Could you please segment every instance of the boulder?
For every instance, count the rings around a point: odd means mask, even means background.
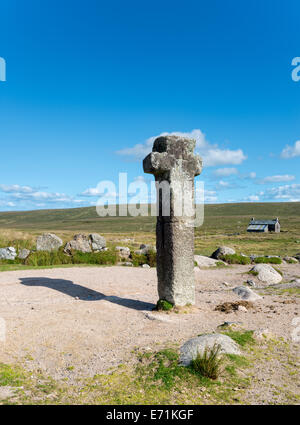
[[[22,249],[19,251],[18,258],[23,260],[27,259],[27,258],[30,254],[31,251],[27,249]]]
[[[300,263],[300,253],[296,254],[295,253],[294,258],[296,258]]]
[[[50,251],[57,250],[62,246],[63,242],[59,237],[54,234],[50,233],[45,233],[44,235],[38,236],[36,246],[37,247],[37,251]]]
[[[261,281],[266,282],[269,284],[275,284],[281,282],[282,278],[282,276],[269,264],[257,264],[250,270],[256,274],[257,274],[257,278]]]
[[[204,256],[198,255],[194,255],[194,261],[197,263],[198,267],[216,267],[218,262],[221,261]]]
[[[95,251],[99,251],[103,250],[106,246],[106,241],[104,237],[96,233],[93,233],[89,235],[89,237],[92,249]]]
[[[235,250],[229,247],[223,246],[222,246],[217,249],[217,250],[212,253],[211,258],[217,259],[217,260],[221,258],[222,256],[227,255],[232,255],[236,253]]]
[[[71,254],[73,250],[74,251],[79,251],[84,253],[88,253],[92,252],[91,246],[90,243],[90,239],[85,235],[81,234],[78,234],[74,235],[73,240],[69,241],[65,246],[64,251],[67,254]]]
[[[128,259],[129,258],[131,253],[129,248],[127,247],[117,246],[115,249],[115,251],[117,251],[119,257],[122,258]]]
[[[192,360],[196,358],[198,353],[203,354],[206,347],[209,349],[213,348],[214,345],[220,345],[220,353],[225,354],[233,354],[240,355],[241,353],[239,347],[235,341],[226,335],[215,333],[217,334],[205,334],[189,340],[181,346],[180,351],[180,360],[181,364],[185,366],[189,366]]]
[[[0,260],[15,260],[17,253],[14,247],[8,247],[4,248],[0,248]]]
[[[297,258],[288,256],[286,256],[282,259],[286,262],[289,263],[298,263],[299,260]]]
[[[235,287],[233,290],[234,293],[238,295],[241,299],[253,302],[254,301],[256,301],[263,298],[254,292],[254,291],[247,287],[243,286],[238,286],[240,287]]]

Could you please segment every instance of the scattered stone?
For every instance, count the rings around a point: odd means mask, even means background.
[[[93,233],[89,235],[89,237],[92,249],[95,251],[103,251],[106,246],[106,241],[104,237],[96,233]]]
[[[245,306],[241,305],[238,306],[238,311],[244,312],[248,312],[247,308]]]
[[[248,279],[247,282],[248,285],[254,287],[256,287],[256,283],[252,280]]]
[[[14,247],[8,247],[6,248],[0,248],[0,259],[7,260],[15,260],[17,253]]]
[[[250,289],[244,286],[240,286],[233,289],[234,294],[235,293],[241,298],[244,300],[247,300],[253,302],[263,298]]]
[[[148,268],[146,269],[150,268],[150,265],[148,264],[144,264],[143,263],[142,268]]]
[[[214,310],[217,311],[223,312],[227,314],[236,311],[238,311],[239,307],[239,306],[243,306],[248,309],[250,309],[254,307],[252,302],[246,301],[238,301],[234,302],[225,302],[220,304],[216,306]]]
[[[198,255],[194,255],[194,261],[197,263],[198,267],[216,267],[218,262],[220,262],[220,260],[213,259],[209,257]],[[224,262],[221,263],[225,264]]]
[[[229,336],[221,334],[215,333],[217,334],[205,334],[189,340],[181,346],[180,351],[180,363],[185,366],[189,366],[192,360],[196,358],[198,353],[202,354],[206,348],[211,349],[216,345],[220,345],[220,354],[231,354],[240,355],[241,352],[236,342],[232,340]]]
[[[157,270],[159,299],[166,300],[176,306],[182,306],[195,303],[194,254],[194,231],[195,221],[183,207],[182,215],[176,214],[178,202],[182,202],[182,194],[184,189],[185,205],[194,205],[194,178],[202,172],[202,161],[199,155],[194,155],[195,140],[173,135],[169,135],[156,138],[152,151],[143,161],[144,172],[155,175],[156,184],[172,189],[170,190],[159,190],[162,196],[158,196],[158,208],[159,214],[157,218],[156,232],[157,240]],[[165,212],[167,204],[171,207]]]
[[[217,249],[217,250],[212,253],[211,258],[213,258],[217,260],[221,258],[222,256],[227,255],[232,255],[236,253],[235,250],[229,247],[223,246],[222,246]]]
[[[238,321],[236,322],[230,321],[227,321],[223,322],[220,326],[219,324],[218,328],[224,328],[237,326],[242,324],[242,322]]]
[[[134,265],[130,262],[123,262],[122,265],[124,266],[131,267]]]
[[[19,251],[18,258],[23,260],[27,259],[30,254],[31,251],[27,249],[22,249]]]
[[[119,257],[122,258],[128,259],[130,256],[130,249],[128,247],[124,247],[118,246],[115,248],[115,251],[117,251]]]
[[[300,263],[300,253],[296,253],[298,254],[294,255],[294,259],[295,257]]]
[[[221,284],[227,287],[231,285],[227,282],[224,282]]]
[[[147,319],[155,321],[167,322],[171,322],[171,319],[164,314],[157,314],[146,312],[144,314]]]
[[[74,235],[73,240],[69,241],[65,246],[64,251],[65,253],[70,255],[73,251],[79,251],[84,253],[88,253],[92,252],[91,246],[90,243],[90,239],[85,235],[81,234],[78,234]]]
[[[269,264],[257,264],[250,270],[256,274],[257,274],[257,278],[261,281],[266,282],[270,284],[275,284],[281,282],[282,278],[282,276]]]
[[[45,233],[42,235],[38,236],[36,245],[37,249],[37,251],[50,251],[57,250],[63,245],[63,241],[57,236],[55,234],[49,233]]]

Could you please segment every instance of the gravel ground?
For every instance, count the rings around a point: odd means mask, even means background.
[[[132,357],[131,351],[136,347],[154,350],[170,342],[181,343],[202,333],[216,331],[217,327],[225,321],[235,321],[242,322],[244,328],[254,330],[267,328],[275,335],[291,341],[293,328],[292,320],[299,315],[299,297],[288,295],[263,295],[263,299],[256,302],[255,307],[247,312],[238,311],[227,314],[219,311],[214,311],[215,307],[222,302],[239,300],[238,296],[231,289],[244,283],[249,277],[258,283],[256,278],[247,274],[251,266],[233,266],[227,268],[195,269],[196,291],[196,306],[187,314],[167,314],[151,312],[157,300],[156,281],[156,269],[117,267],[95,267],[1,272],[0,277],[0,315],[6,322],[6,342],[0,342],[0,362],[8,363],[22,360],[29,369],[38,368],[57,379],[67,377],[90,376],[105,372],[110,368],[129,361]],[[284,275],[284,282],[300,276],[300,265],[280,265]],[[260,372],[258,367],[257,372],[264,379],[265,369]],[[299,349],[299,344],[293,344],[293,351]],[[258,395],[254,391],[253,398]],[[272,371],[276,371],[276,364]]]

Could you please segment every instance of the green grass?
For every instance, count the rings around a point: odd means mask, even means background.
[[[0,404],[73,404],[160,405],[184,405],[247,404],[249,400],[247,391],[255,381],[255,366],[267,367],[270,361],[276,361],[281,368],[281,372],[285,369],[289,372],[288,379],[294,382],[297,378],[297,360],[290,352],[290,345],[285,341],[265,341],[264,345],[258,344],[251,337],[251,331],[240,331],[230,334],[242,347],[243,355],[223,355],[223,361],[221,373],[217,379],[210,379],[192,367],[182,367],[179,362],[179,353],[177,345],[166,346],[157,351],[146,351],[142,352],[137,349],[132,351],[132,362],[122,364],[106,373],[87,378],[78,376],[76,381],[67,379],[57,381],[35,370],[27,371],[19,365],[12,365],[0,364],[0,386],[10,386],[14,391],[13,395],[4,400],[0,400]],[[282,393],[282,403],[287,404],[299,404],[299,397],[288,389],[289,381],[281,381],[281,386],[287,383],[287,388],[274,388]],[[256,388],[256,399],[261,401],[265,390],[263,384]],[[74,372],[74,367],[70,365],[65,369],[70,372]]]
[[[239,264],[246,265],[251,263],[251,261],[249,257],[244,256],[236,254],[225,254],[227,255],[223,255],[220,259],[224,261],[229,264]]]
[[[22,384],[26,374],[24,372],[20,367],[16,366],[12,367],[12,366],[1,363],[0,364],[0,386],[12,386],[14,387],[19,386]]]
[[[197,373],[201,376],[216,380],[219,376],[221,372],[221,366],[223,362],[223,358],[220,355],[220,349],[221,349],[220,345],[214,345],[210,350],[207,346],[203,353],[198,353],[196,358],[191,362],[191,368]]]
[[[256,257],[254,260],[255,263],[258,264],[262,263],[269,264],[281,264],[282,262],[281,258],[275,257]]]
[[[244,203],[240,204],[229,204],[205,205],[204,225],[195,229],[195,254],[210,256],[216,248],[223,245],[231,247],[237,252],[242,252],[247,255],[255,254],[261,257],[265,255],[293,256],[300,251],[300,203]],[[113,251],[115,245],[124,245],[123,239],[132,238],[131,248],[136,251],[141,243],[155,245],[155,217],[98,217],[94,207],[59,210],[44,210],[20,212],[0,212],[0,247],[13,246],[18,250],[22,248],[35,249],[36,237],[46,231],[54,232],[65,242],[72,239],[74,233],[100,233],[106,238],[108,247]],[[280,218],[282,233],[246,233],[247,226],[252,216],[263,219],[277,216]],[[147,260],[143,257],[134,258],[135,265],[148,264],[154,267],[156,260],[155,256],[149,255]],[[241,258],[242,262],[247,261]]]
[[[171,303],[165,300],[160,300],[157,302],[156,309],[159,311],[169,311],[173,309],[174,307],[175,306]]]
[[[253,345],[255,344],[255,340],[253,337],[253,331],[240,331],[229,330],[227,331],[221,332],[231,338],[238,344],[242,347],[244,347],[248,345]]]

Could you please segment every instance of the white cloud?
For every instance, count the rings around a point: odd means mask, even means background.
[[[262,192],[264,199],[269,200],[283,200],[290,201],[300,199],[300,184],[294,184],[281,186],[268,189],[264,192]]]
[[[281,158],[286,159],[288,159],[300,156],[300,140],[295,142],[294,146],[287,145],[283,150],[281,153]]]
[[[249,196],[244,198],[244,201],[256,202],[259,201],[259,196],[257,195],[251,195]]]
[[[259,181],[260,184],[271,183],[287,182],[295,180],[295,176],[285,174],[287,175],[279,175],[269,176],[264,178]]]
[[[235,168],[220,168],[216,170],[215,170],[213,174],[218,177],[227,177],[229,176],[238,174],[238,170]]]
[[[14,207],[17,205],[14,203],[9,201],[1,200],[0,201],[0,206],[3,207]]]
[[[160,136],[171,135],[175,135],[183,137],[191,138],[196,140],[196,152],[202,156],[204,166],[208,167],[211,166],[225,165],[229,164],[236,165],[240,164],[247,158],[241,149],[234,150],[226,149],[222,149],[216,144],[212,144],[206,140],[205,134],[199,129],[195,129],[190,132],[183,132],[161,133],[160,135],[147,139],[143,144],[137,144],[133,147],[120,150],[116,152],[119,155],[127,157],[137,161],[142,160],[145,156],[151,152],[154,140]]]
[[[13,185],[6,185],[0,184],[0,192],[3,192],[8,198],[0,201],[0,206],[10,207],[27,206],[39,207],[56,204],[71,205],[76,205],[86,202],[80,199],[75,199],[75,197],[62,193],[54,192],[41,191],[36,189],[29,186]]]
[[[8,185],[0,184],[0,191],[7,193],[30,193],[34,192],[35,189],[29,186],[12,185]]]

